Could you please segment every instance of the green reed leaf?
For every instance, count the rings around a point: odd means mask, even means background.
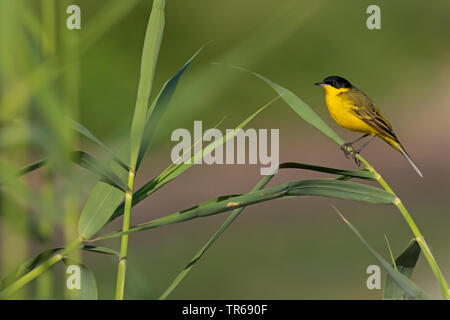
[[[402,274],[410,280],[415,266],[419,258],[421,250],[419,245],[417,241],[414,239],[412,239],[408,246],[395,261],[395,265],[397,270]],[[384,291],[384,299],[397,300],[405,300],[406,296],[402,289],[398,285],[394,279],[389,275],[388,275],[386,279]]]
[[[425,299],[429,299],[428,295],[420,288],[406,276],[392,267],[389,262],[388,262],[370,246],[367,242],[354,226],[346,219],[343,216],[336,208],[334,208],[343,220],[361,241],[369,250],[375,257],[379,261],[382,266],[387,272],[392,279],[405,294],[408,298],[413,299],[417,299],[421,300]]]
[[[266,78],[259,74],[243,68],[235,66],[229,65],[229,67],[250,73],[262,80],[272,87],[295,112],[307,122],[319,130],[334,141],[339,145],[342,145],[344,142],[340,136],[324,122],[312,108],[305,102],[293,93],[287,89]]]
[[[239,196],[229,197],[225,200],[218,198],[201,203],[189,209],[174,213],[167,216],[144,223],[130,229],[126,234],[145,230],[166,225],[212,215],[232,210],[265,201],[295,196],[320,196],[359,201],[371,203],[386,204],[392,203],[394,197],[389,193],[379,188],[374,187],[352,182],[330,179],[315,179],[290,182],[261,190],[256,190]],[[122,231],[102,236],[94,240],[96,240],[119,237],[123,234]]]
[[[319,172],[334,174],[342,175],[342,176],[358,178],[363,179],[374,180],[374,177],[372,173],[365,169],[357,170],[347,170],[328,167],[314,165],[303,163],[291,162],[287,162],[280,165],[279,168],[282,169],[288,168],[293,169],[301,169]]]
[[[150,97],[153,85],[154,76],[160,48],[165,24],[164,6],[165,2],[161,1],[159,5],[155,2],[153,3],[152,10],[147,27],[141,61],[140,72],[140,78],[138,88],[137,98],[131,127],[130,150],[130,168],[133,173],[135,171],[139,155],[145,127]]]
[[[101,181],[95,187],[93,191],[90,195],[81,215],[79,225],[79,232],[82,237],[89,238],[99,231],[107,222],[112,220],[113,213],[118,211],[118,207],[122,209],[121,213],[123,213],[123,207],[119,206],[123,198],[123,193]],[[155,122],[161,116],[163,111],[169,103],[178,84],[179,79],[183,75],[187,68],[193,60],[205,46],[203,46],[188,60],[178,72],[167,81],[160,92],[151,105],[149,110],[141,147],[136,168],[139,168],[142,158],[152,138]],[[115,166],[111,169],[124,180],[128,177],[128,173]],[[118,159],[122,158],[129,153],[127,144],[119,152]],[[157,111],[152,113],[152,109]]]
[[[123,191],[101,180],[99,180],[91,192],[83,209],[79,221],[78,229],[80,237],[84,239],[89,239],[104,226],[114,211],[121,202],[124,196]],[[123,182],[128,176],[128,172],[124,170],[121,166],[114,162],[110,164],[110,168]],[[127,145],[120,149],[118,157],[121,158],[128,153]]]
[[[166,299],[188,274],[196,263],[203,257],[206,252],[221,235],[241,213],[246,207],[242,207],[235,210],[230,214],[222,225],[203,247],[199,250],[185,267],[174,279],[167,289],[163,293],[158,299]],[[373,175],[369,172],[365,170],[352,171],[305,164],[303,163],[288,162],[280,165],[278,169],[298,169],[309,170],[334,174],[340,174],[340,176],[335,179],[342,180],[344,176],[345,178],[349,179],[353,177],[357,177],[363,179],[373,179]],[[269,175],[260,180],[253,190],[261,190],[274,176],[276,172],[271,175]]]
[[[126,170],[129,170],[129,166],[122,161],[114,155],[113,151],[112,151],[88,129],[80,123],[74,120],[70,120],[72,128],[94,142],[107,152],[114,160],[115,161]]]
[[[123,191],[128,191],[129,189],[127,185],[123,182],[121,178],[117,175],[110,169],[94,157],[86,152],[81,151],[77,151],[73,153],[73,160],[81,166],[99,175],[100,175],[101,179],[111,185]]]
[[[364,169],[360,170],[347,170],[328,167],[318,166],[309,164],[292,162],[288,162],[280,165],[279,168],[282,169],[286,168],[297,169],[301,169],[334,174],[338,174],[342,176],[337,180],[347,180],[352,177],[373,180],[374,178],[372,173]],[[134,194],[133,199],[133,206],[142,201],[156,190],[152,190],[157,184],[158,178],[154,178],[142,187]],[[123,212],[123,205],[119,206],[113,216],[111,217],[111,221],[116,218],[120,216]],[[143,192],[148,189],[150,192]],[[160,177],[163,175],[161,173]],[[178,173],[181,174],[182,172]]]
[[[72,299],[81,300],[98,300],[98,293],[96,280],[94,275],[90,268],[85,265],[72,259],[66,258],[63,261],[67,267],[66,272],[66,282],[71,282],[71,279],[75,282],[78,280],[75,274],[77,271],[76,269],[70,270],[71,267],[78,266],[80,274],[79,282],[79,288],[73,288],[68,290]],[[67,272],[72,270],[72,273]],[[72,276],[73,278],[69,278]]]
[[[25,262],[9,273],[6,277],[1,280],[0,285],[0,290],[4,289],[12,284],[17,280],[38,266],[42,263],[48,260],[49,258],[62,249],[63,248],[52,248],[54,249],[49,249],[42,252],[33,258]]]
[[[80,249],[86,251],[103,254],[117,256],[117,257],[119,256],[119,252],[113,249],[107,247],[95,246],[85,245],[80,248]]]
[[[158,95],[153,101],[148,110],[147,114],[147,118],[137,161],[136,168],[139,168],[141,162],[149,146],[158,123],[164,112],[167,108],[174,94],[178,84],[179,80],[191,63],[208,43],[197,50],[194,54],[173,77],[166,81]]]
[[[36,170],[46,165],[47,164],[47,160],[43,159],[35,162],[24,167],[18,171],[16,172],[15,177],[17,178],[27,174]],[[2,179],[1,181],[0,179],[0,185],[4,184],[3,183]]]
[[[201,158],[203,155],[211,153],[213,150],[222,145],[227,141],[235,136],[238,131],[246,126],[249,122],[278,98],[277,97],[260,108],[242,122],[235,128],[227,134],[221,140],[216,140],[192,156],[188,161],[178,164],[172,165],[167,169],[162,172],[159,176],[151,180],[144,185],[133,194],[133,206],[135,205],[149,196],[154,192],[183,173],[195,163],[197,159]],[[123,204],[117,208],[110,220],[111,221],[123,214]]]
[[[206,252],[221,235],[231,224],[239,215],[246,207],[242,207],[235,210],[229,215],[225,221],[204,246],[199,250],[185,267],[175,278],[166,290],[162,294],[159,298],[159,300],[166,299],[188,274],[196,263],[203,257]],[[264,188],[270,181],[276,173],[266,176],[260,180],[253,190],[260,190]],[[279,166],[279,169],[290,168],[294,168],[299,169],[301,164],[293,163],[284,163]]]

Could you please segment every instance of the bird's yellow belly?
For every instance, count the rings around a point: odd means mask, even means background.
[[[326,97],[326,104],[328,108],[330,114],[337,124],[345,128],[350,130],[364,133],[375,134],[375,130],[363,121],[356,116],[353,111],[353,106],[345,103],[345,101],[340,98],[336,97]]]

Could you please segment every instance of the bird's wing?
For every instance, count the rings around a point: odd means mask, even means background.
[[[353,111],[357,117],[382,134],[398,142],[398,140],[394,132],[392,127],[388,121],[375,106],[369,97],[362,92],[357,89],[353,90],[355,89],[342,93],[344,99],[348,100],[348,101],[353,107]]]

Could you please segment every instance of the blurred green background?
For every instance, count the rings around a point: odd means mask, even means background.
[[[252,76],[211,62],[238,65],[257,72],[292,91],[307,102],[346,140],[354,140],[358,135],[339,128],[327,113],[322,90],[311,85],[332,74],[345,77],[370,96],[391,122],[400,139],[425,176],[419,179],[402,156],[381,141],[373,142],[362,154],[384,176],[405,203],[428,242],[444,274],[450,279],[449,231],[449,177],[450,79],[450,3],[446,1],[308,1],[168,0],[166,7],[166,25],[156,75],[153,96],[199,47],[213,39],[183,76],[168,110],[164,115],[137,179],[138,188],[170,165],[171,133],[176,128],[193,129],[193,120],[202,120],[204,128],[212,127],[225,117],[219,128],[232,128],[277,95],[271,88]],[[395,255],[400,253],[413,236],[396,208],[321,198],[300,198],[267,202],[249,207],[213,246],[170,297],[174,299],[381,299],[382,290],[368,290],[366,268],[378,262],[331,209],[332,203],[354,224],[376,250],[389,257],[384,235],[388,236]],[[77,100],[75,117],[105,143],[115,149],[128,134],[135,103],[142,45],[152,1],[131,1],[127,9],[114,17],[112,26],[98,37],[89,38],[90,29],[95,27],[96,20],[122,0],[74,1],[82,10],[82,30],[65,31],[66,8],[61,4],[55,12],[56,49],[62,59],[73,59],[76,90],[66,89],[75,100],[66,100],[67,106]],[[158,297],[199,248],[209,239],[227,216],[218,215],[131,235],[125,297],[132,299],[153,299]],[[220,195],[248,192],[259,180],[259,165],[197,165],[133,209],[132,225],[180,210]],[[252,121],[249,128],[280,128],[280,162],[293,161],[351,169],[356,165],[344,157],[336,145],[301,119],[280,99]],[[82,258],[97,276],[100,299],[113,299],[117,264],[113,258],[86,253]],[[19,247],[25,258],[45,248],[61,245],[64,239],[56,212],[52,217],[52,235],[44,244],[31,238]],[[412,278],[435,299],[440,297],[438,286],[425,260],[422,256]],[[7,41],[15,40],[15,29],[3,22],[1,26],[3,57],[14,54],[18,59],[24,54]],[[368,30],[366,8],[373,3],[381,7],[381,30]],[[31,74],[46,58],[27,53],[20,65],[21,75]],[[280,173],[270,184],[321,176],[312,173],[291,170]],[[61,264],[55,268],[56,274],[50,298],[62,297],[63,291],[63,268]],[[76,41],[94,39],[88,48],[75,52],[62,48],[66,38]],[[96,180],[84,176],[82,188],[75,193],[81,207]],[[23,115],[24,107],[3,113],[3,124]],[[13,264],[2,245],[2,274]],[[29,179],[32,186],[42,191],[40,174],[33,174]],[[94,144],[79,138],[80,149],[97,152]],[[40,11],[40,1],[20,1]],[[26,23],[26,16],[9,18],[15,24]],[[25,164],[38,155],[18,156]],[[0,83],[3,97],[11,83]],[[5,159],[14,155],[7,149],[0,149]],[[10,232],[2,218],[2,237]],[[30,98],[19,106],[33,105],[36,99]],[[119,239],[103,243],[118,248]],[[60,81],[58,75],[42,91]],[[119,220],[106,229],[120,229]],[[20,102],[20,91],[14,98]],[[32,290],[26,297],[34,298]]]

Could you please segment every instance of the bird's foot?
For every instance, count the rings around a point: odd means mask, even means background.
[[[351,156],[353,152],[352,151],[348,151],[348,147],[352,147],[353,143],[349,142],[348,143],[344,143],[344,144],[340,146],[341,152],[342,150],[344,154],[347,159]]]
[[[352,153],[352,157],[359,168],[361,166],[361,162],[357,157],[357,155],[359,155],[360,150],[358,150]]]
[[[357,157],[359,154],[361,150],[361,149],[354,150],[350,151],[349,152],[348,147],[352,147],[353,143],[349,142],[350,143],[344,143],[340,148],[343,152],[346,158],[349,159],[350,155],[352,157],[355,162],[358,166],[359,167],[361,166],[361,162]]]

